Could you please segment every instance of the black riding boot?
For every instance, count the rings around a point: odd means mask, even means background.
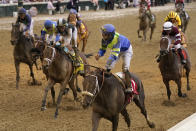
[[[125,72],[124,70],[125,78],[125,82],[127,89],[126,88],[125,93],[128,93],[129,94],[133,92],[132,86],[131,83],[131,78],[130,74],[128,70],[126,70]]]
[[[178,49],[177,50],[178,54],[180,55],[181,61],[182,64],[186,64],[186,60],[184,59],[184,55],[182,53],[182,49],[180,48]]]

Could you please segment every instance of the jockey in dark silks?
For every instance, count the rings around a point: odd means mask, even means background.
[[[184,64],[186,64],[186,59],[185,61],[184,56],[182,52],[181,37],[181,36],[180,32],[179,32],[177,27],[173,26],[174,25],[170,22],[165,22],[163,26],[162,36],[164,37],[165,36],[169,36],[170,39],[175,41],[173,45],[172,43],[170,46],[170,48],[174,47],[177,51],[181,59],[181,63]],[[157,62],[160,62],[160,56],[157,60]]]
[[[71,44],[72,38],[73,40],[73,35],[75,30],[74,26],[70,24],[64,19],[60,18],[57,22],[57,30],[56,41],[55,39],[56,46],[60,46],[64,48],[65,53],[69,53],[72,57],[73,63],[74,61],[74,65],[76,68],[75,73],[77,73],[81,75],[84,75],[84,65],[82,60],[80,56],[75,54],[79,53],[74,51],[77,51],[77,49],[74,49],[75,48],[77,48],[73,45]],[[73,48],[72,50],[72,45],[73,47]]]
[[[129,40],[124,36],[120,34],[115,31],[115,27],[111,24],[106,24],[101,28],[102,36],[102,42],[101,47],[98,53],[95,57],[96,60],[99,60],[100,57],[104,56],[105,53],[107,48],[108,48],[112,49],[111,54],[106,64],[106,71],[109,72],[114,66],[121,56],[123,60],[122,71],[123,71],[125,75],[125,79],[127,88],[125,92],[128,93],[132,93],[131,78],[130,80],[129,73],[129,69],[132,56],[133,52],[132,50],[132,46]]]
[[[42,40],[46,41],[47,43],[51,45],[55,40],[55,36],[57,23],[53,21],[49,20],[46,20],[44,23],[44,27],[41,31],[41,36]]]
[[[30,36],[34,37],[33,30],[33,23],[30,15],[26,14],[26,10],[24,8],[20,8],[22,9],[19,9],[18,13],[19,15],[16,21],[17,24],[22,24],[23,28],[22,26],[23,30],[22,31],[25,36]]]

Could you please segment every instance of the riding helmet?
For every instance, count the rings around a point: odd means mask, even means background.
[[[48,29],[48,28],[52,28],[53,24],[54,23],[50,20],[46,20],[44,24],[44,27]]]
[[[20,14],[26,14],[26,10],[24,8],[20,8],[18,12]]]
[[[68,24],[66,20],[62,18],[60,18],[59,20],[58,18],[57,25],[58,26],[67,26]]]
[[[170,11],[168,17],[172,19],[176,18],[177,14],[176,12],[172,11]]]
[[[166,21],[163,25],[163,30],[171,30],[173,26],[173,24],[172,23],[168,21],[167,23]]]
[[[101,27],[101,29],[102,33],[109,34],[114,34],[115,32],[115,27],[111,24],[105,24],[105,25]]]

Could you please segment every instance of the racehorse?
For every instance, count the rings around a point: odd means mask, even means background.
[[[112,74],[106,74],[102,69],[98,69],[96,70],[86,74],[84,78],[83,85],[83,89],[82,93],[84,96],[84,98],[82,103],[84,110],[92,104],[93,111],[92,114],[92,131],[97,131],[100,119],[104,118],[112,122],[112,127],[113,131],[116,131],[118,126],[119,116],[119,112],[123,116],[127,124],[128,128],[130,128],[130,120],[129,115],[126,108],[127,103],[126,96],[124,92],[125,89],[124,84],[121,83],[117,77]],[[138,90],[139,94],[137,95],[133,94],[133,100],[138,107],[140,108],[141,112],[145,117],[146,121],[150,128],[154,128],[155,127],[154,123],[150,121],[148,117],[146,109],[145,110],[144,99],[145,99],[143,85],[139,78],[135,76],[135,75],[131,73],[130,75],[138,86],[137,92]]]
[[[85,52],[85,49],[89,35],[90,34],[86,25],[83,21],[80,26],[78,24],[77,27],[77,32],[78,30],[77,35],[78,33],[77,40],[77,45],[78,49],[81,42],[82,40],[83,43],[82,50],[80,51]],[[82,29],[79,27],[82,26]]]
[[[160,41],[160,61],[159,66],[162,77],[167,90],[167,94],[169,101],[170,99],[171,93],[169,83],[170,80],[174,80],[178,87],[178,96],[181,97],[186,97],[187,95],[181,91],[181,85],[182,69],[183,67],[186,71],[187,85],[187,90],[190,90],[189,81],[189,74],[191,66],[190,59],[187,50],[183,47],[182,46],[183,53],[186,57],[186,64],[184,65],[181,64],[180,55],[179,57],[177,52],[169,48],[171,44],[171,39],[168,37],[162,37],[162,38]]]
[[[60,83],[61,87],[58,97],[57,101],[57,105],[55,114],[55,118],[57,118],[58,114],[58,110],[60,106],[60,104],[62,97],[67,89],[66,86],[68,83],[73,92],[74,100],[77,101],[77,94],[76,89],[74,83],[74,81],[77,76],[78,75],[73,72],[75,71],[73,65],[72,61],[68,55],[61,49],[57,49],[51,46],[45,46],[45,48],[43,52],[43,60],[42,64],[43,66],[43,70],[46,75],[48,79],[48,83],[45,89],[44,97],[43,97],[41,110],[44,111],[46,108],[46,100],[48,91],[51,90],[52,97],[53,101],[53,104],[55,104],[55,95],[54,88],[53,88],[56,83]],[[84,55],[82,54],[80,54],[80,55],[83,60],[83,62],[87,64],[87,61]],[[88,67],[85,67],[85,72],[88,72]]]
[[[148,15],[145,8],[140,8],[139,13],[140,14],[139,19],[140,19],[139,24],[139,29],[137,30],[138,36],[138,38],[141,38],[142,36],[140,36],[140,31],[143,31],[143,36],[143,40],[146,41],[146,34],[150,26],[151,29],[150,38],[151,41],[153,33],[156,26],[156,17],[153,13],[151,17],[149,13]],[[151,18],[153,17],[153,23],[151,19]]]
[[[21,62],[27,64],[29,66],[30,72],[30,76],[31,76],[33,80],[32,85],[40,85],[41,83],[35,80],[35,79],[33,71],[33,66],[34,60],[32,56],[32,49],[34,46],[33,42],[32,42],[31,38],[29,38],[23,35],[21,24],[12,24],[11,39],[11,44],[14,45],[14,51],[13,56],[14,54],[14,59],[16,71],[16,87],[18,90],[19,86],[19,82],[20,78],[19,73],[19,66]]]
[[[189,24],[190,17],[187,12],[186,13],[183,9],[183,7],[182,3],[178,3],[176,6],[176,11],[179,15],[181,20],[181,27],[182,25],[181,29],[182,27],[182,31],[184,34],[187,28],[188,22]]]

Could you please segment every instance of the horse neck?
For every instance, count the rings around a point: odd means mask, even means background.
[[[69,69],[68,69],[64,66],[69,66],[67,65],[72,63],[71,62],[68,57],[63,54],[59,53],[61,52],[56,51],[56,53],[54,57],[54,59],[51,64],[51,66],[50,64],[51,68],[55,71],[57,70],[59,71],[55,73],[57,73],[61,72],[62,73],[66,70],[71,70]]]
[[[175,68],[177,68],[172,65],[179,63],[178,62],[178,58],[176,54],[171,51],[167,54],[168,55],[163,56],[162,61],[164,64],[164,66]]]

